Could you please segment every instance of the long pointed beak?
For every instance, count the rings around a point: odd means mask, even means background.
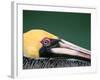
[[[74,44],[69,42],[62,39],[61,39],[59,43],[60,47],[58,48],[52,48],[51,51],[56,54],[64,54],[74,56],[76,56],[88,59],[90,60],[91,58],[91,52],[88,50]]]

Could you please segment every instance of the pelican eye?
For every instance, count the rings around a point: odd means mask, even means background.
[[[46,38],[45,38],[40,42],[44,45],[42,46],[50,46],[51,42],[50,39]]]

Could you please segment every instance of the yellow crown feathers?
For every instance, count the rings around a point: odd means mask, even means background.
[[[47,31],[39,29],[34,29],[29,31],[25,33],[24,34],[24,56],[26,56],[32,58],[38,58],[39,56],[39,51],[42,46],[43,46],[41,43],[41,42],[45,37],[53,39],[58,39],[58,37],[52,34],[47,32]]]

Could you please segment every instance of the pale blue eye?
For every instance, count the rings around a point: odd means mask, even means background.
[[[44,41],[43,39],[43,45],[45,46],[49,46],[50,44],[50,40],[49,39],[45,39]]]

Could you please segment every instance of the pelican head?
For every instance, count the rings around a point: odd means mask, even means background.
[[[29,31],[25,33],[24,34],[24,52],[23,52],[25,57],[34,58],[46,57],[44,58],[48,57],[46,58],[50,57],[48,58],[53,57],[63,57],[72,56],[76,56],[81,57],[86,59],[90,59],[91,55],[90,57],[90,51],[81,47],[78,46],[74,44],[64,40],[64,39],[59,38],[59,37],[52,34],[44,30],[38,29],[34,29]]]

